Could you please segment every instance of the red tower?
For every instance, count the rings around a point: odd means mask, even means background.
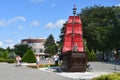
[[[87,59],[86,52],[84,50],[83,36],[82,29],[82,23],[80,17],[75,15],[76,13],[76,8],[74,5],[73,12],[74,16],[69,16],[69,18],[65,26],[65,31],[64,42],[62,52],[63,58],[62,69],[66,71],[73,71],[71,72],[77,71],[81,72],[86,71]]]
[[[79,16],[70,16],[67,23],[66,22],[65,33],[64,40],[63,51],[62,49],[63,54],[69,51],[74,51],[83,52],[84,50],[83,40],[82,35],[83,35],[82,32],[82,24]]]

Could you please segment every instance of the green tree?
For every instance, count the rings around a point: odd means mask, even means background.
[[[55,42],[54,38],[52,34],[50,34],[46,41],[44,45],[45,47],[45,53],[47,53],[51,55],[53,55],[57,53],[57,46]]]
[[[120,34],[120,23],[119,25],[120,21],[120,7],[117,7],[113,6],[112,9],[114,11],[116,18],[115,16],[116,20],[115,26],[112,31],[113,32],[111,32],[109,37],[111,38],[109,39],[113,41],[110,43],[111,48],[114,49],[112,48],[116,49],[117,53],[117,57],[119,55],[118,52],[119,49],[120,51],[120,36],[119,38]]]
[[[103,51],[110,48],[111,47],[107,44],[110,42],[109,39],[110,41],[109,36],[109,32],[110,34],[112,30],[116,23],[115,15],[114,12],[111,7],[97,6],[93,6],[95,7],[89,7],[88,9],[88,7],[84,9],[82,9],[81,13],[79,15],[81,18],[83,25],[83,35],[84,39],[86,39],[88,44],[87,44],[89,49],[92,50],[92,49],[97,50],[95,49],[103,50]]]
[[[0,48],[0,56],[1,58],[3,54],[6,50],[4,48]]]
[[[50,45],[52,46],[48,46],[46,50],[46,52],[47,52],[51,55],[53,55],[57,53],[57,46],[55,45]]]
[[[58,46],[60,50],[61,51],[62,51],[64,39],[65,31],[65,27],[66,23],[64,24],[63,25],[63,26],[60,30],[60,37],[59,35],[60,41],[58,41],[59,46]]]
[[[6,51],[6,49],[0,47],[0,52],[2,52]]]
[[[30,49],[28,50],[27,50],[25,54],[23,56],[22,61],[24,62],[31,63],[35,63],[36,62],[36,58],[34,52]]]
[[[14,51],[14,50],[9,47],[9,46],[5,49],[10,53]]]
[[[8,59],[8,51],[5,51],[4,53],[3,51],[2,58],[7,59]]]
[[[14,47],[14,53],[15,51],[16,55],[21,55],[19,56],[23,57],[23,54],[32,47],[28,46],[30,45],[24,44],[16,44]]]
[[[52,34],[50,34],[47,39],[44,45],[45,45],[45,49],[47,47],[55,44],[55,42],[54,38]]]

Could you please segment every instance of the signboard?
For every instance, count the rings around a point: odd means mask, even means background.
[[[74,57],[85,58],[86,56],[86,54],[84,53],[72,53],[72,57]]]

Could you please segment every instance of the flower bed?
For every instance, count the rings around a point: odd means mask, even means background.
[[[55,67],[55,65],[53,64],[39,64],[39,68],[50,67]],[[38,68],[37,65],[29,65],[26,67],[37,68]]]

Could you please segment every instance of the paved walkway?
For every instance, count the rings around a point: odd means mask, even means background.
[[[90,66],[91,64],[92,71],[88,72],[81,72],[83,73],[79,72],[53,72],[56,73],[56,75],[60,75],[61,76],[70,78],[76,80],[90,80],[94,77],[101,76],[99,75],[107,74],[115,72],[120,72],[120,62],[119,64],[117,63],[113,63],[99,62],[89,62]],[[39,69],[47,72],[52,72],[55,71],[53,69],[49,70],[47,69],[49,68],[41,68]]]
[[[34,69],[22,66],[20,67],[16,67],[15,64],[0,63],[0,80],[74,80],[66,77],[65,77],[57,75],[55,75],[55,73],[48,72],[37,69]]]
[[[103,62],[89,62],[89,63],[93,69],[91,72],[87,72],[83,73],[79,72],[54,72],[52,70],[48,70],[48,68],[46,68],[34,69],[22,66],[20,67],[16,67],[15,64],[0,63],[0,80],[89,80],[93,78],[94,77],[99,76],[103,74],[106,74],[114,72],[120,72],[120,64],[107,63]]]
[[[90,80],[94,77],[101,76],[99,75],[107,74],[115,72],[120,72],[120,63],[118,64],[119,63],[115,64],[111,63],[99,62],[89,62],[89,64],[90,64],[92,69],[94,69],[90,72],[81,73],[79,72],[70,73],[72,72],[66,73],[67,72],[57,73],[57,74],[62,76],[71,78],[77,80]]]

